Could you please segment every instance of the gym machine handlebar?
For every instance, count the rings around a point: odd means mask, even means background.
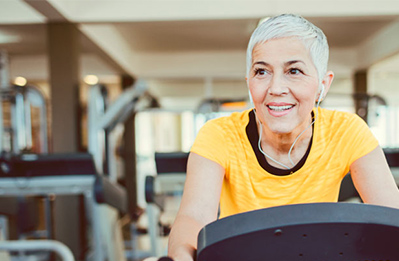
[[[60,258],[64,261],[76,261],[71,251],[67,246],[60,242],[53,240],[13,240],[11,241],[0,241],[0,250],[13,251],[35,251],[39,250],[52,251],[58,254]]]
[[[312,260],[334,261],[339,260],[399,260],[399,253],[396,242],[399,237],[399,210],[391,208],[372,205],[347,203],[314,203],[306,204],[290,205],[257,210],[239,214],[224,218],[209,224],[200,231],[198,238],[197,261],[207,261],[270,260],[277,261],[289,260],[293,261]]]

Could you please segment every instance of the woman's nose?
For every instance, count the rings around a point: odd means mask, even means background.
[[[272,95],[280,95],[288,93],[288,89],[289,90],[287,81],[285,81],[284,76],[276,74],[274,74],[268,90],[268,93]]]

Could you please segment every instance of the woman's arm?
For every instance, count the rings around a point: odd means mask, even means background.
[[[168,251],[168,255],[176,261],[186,261],[193,260],[194,252],[197,246],[197,237],[200,230],[207,224],[216,220],[222,184],[225,172],[223,167],[218,164],[195,153],[190,153],[187,168],[187,175],[181,205],[171,231],[169,238]]]
[[[369,153],[353,162],[350,168],[351,174],[354,184],[362,199],[366,203],[390,207],[399,208],[399,191],[385,158],[385,156],[381,148],[379,146]]]

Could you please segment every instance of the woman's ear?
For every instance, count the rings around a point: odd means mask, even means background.
[[[332,83],[334,77],[334,73],[331,71],[327,71],[327,72],[322,81],[322,87],[319,93],[319,97],[318,100],[323,100],[325,96],[326,96],[329,90]]]

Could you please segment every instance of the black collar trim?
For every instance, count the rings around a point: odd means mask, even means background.
[[[280,176],[284,176],[289,175],[299,170],[305,163],[308,156],[309,155],[313,140],[313,134],[310,143],[307,150],[305,154],[299,162],[291,169],[281,169],[270,165],[267,161],[265,157],[259,149],[258,146],[259,135],[258,133],[256,121],[255,114],[252,109],[249,113],[249,121],[246,127],[246,132],[248,139],[250,142],[253,150],[257,158],[259,165],[266,171],[274,175]],[[313,110],[312,112],[312,118],[314,118]],[[312,129],[313,133],[313,131],[313,124]]]

